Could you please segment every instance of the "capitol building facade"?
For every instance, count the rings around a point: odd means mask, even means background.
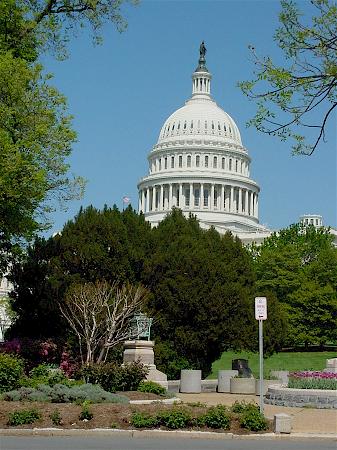
[[[190,213],[196,215],[202,228],[213,227],[222,234],[229,230],[245,242],[260,242],[272,232],[259,223],[259,186],[250,176],[251,158],[242,143],[239,129],[229,114],[219,107],[211,96],[211,75],[206,66],[205,56],[206,50],[202,42],[200,49],[200,56],[198,65],[192,76],[192,95],[185,105],[170,115],[161,128],[158,140],[148,155],[149,173],[138,182],[139,199],[139,211],[143,212],[147,221],[156,226],[174,206],[180,208],[187,217]]]

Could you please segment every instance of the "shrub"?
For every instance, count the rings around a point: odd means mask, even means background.
[[[23,377],[24,371],[24,364],[21,358],[11,355],[4,353],[0,353],[0,392],[14,389],[20,385],[19,380]]]
[[[135,427],[138,428],[151,428],[155,427],[159,425],[159,421],[156,415],[154,416],[153,416],[139,412],[140,413],[133,413],[130,423]]]
[[[241,427],[248,429],[252,431],[257,431],[266,430],[268,427],[268,423],[265,417],[258,411],[256,411],[252,409],[252,410],[245,411],[242,415],[240,422]]]
[[[58,426],[62,424],[62,419],[59,411],[55,410],[49,416],[51,420],[54,425]]]
[[[157,419],[159,420],[160,424],[168,427],[166,428],[175,429],[185,428],[192,424],[192,418],[189,412],[183,409],[171,409],[173,410],[163,411],[157,415]]]
[[[73,387],[69,387],[61,384],[58,384],[52,387],[45,385],[39,385],[35,388],[23,387],[17,390],[6,392],[2,395],[3,400],[10,401],[46,401],[56,403],[82,402],[87,400],[93,403],[100,403],[104,402],[115,403],[128,403],[129,400],[123,396],[110,393],[105,391],[98,385],[85,384]]]
[[[87,400],[82,403],[82,410],[79,416],[79,419],[83,421],[84,420],[90,420],[93,418],[93,414],[89,407],[90,403],[90,401],[87,401]]]
[[[154,394],[161,395],[165,395],[166,393],[166,389],[157,383],[156,383],[152,381],[141,381],[139,385],[137,390],[140,392],[152,393]]]
[[[84,378],[87,383],[100,384],[105,390],[110,392],[123,391],[137,390],[140,383],[146,376],[149,370],[143,365],[141,363],[135,362],[124,366],[120,366],[115,363],[97,364],[82,367],[78,375]]]
[[[240,401],[236,401],[232,404],[231,409],[231,411],[239,414],[251,411],[255,412],[259,412],[259,406],[255,403],[247,403],[244,401],[238,402]]]
[[[222,428],[223,429],[229,429],[230,427],[231,419],[227,409],[224,405],[219,405],[210,408],[205,414],[201,416],[197,419],[197,423],[202,426],[204,425],[210,428],[218,429]]]
[[[26,410],[16,411],[12,413],[9,414],[8,425],[14,426],[28,424],[34,423],[36,421],[41,419],[41,415],[38,411],[34,409],[29,409],[31,410]]]
[[[32,387],[37,387],[38,385],[45,384],[50,386],[54,386],[56,384],[63,384],[70,385],[72,384],[66,377],[64,373],[61,369],[45,363],[42,363],[31,370],[29,374],[31,376],[21,379],[20,382],[21,386]]]

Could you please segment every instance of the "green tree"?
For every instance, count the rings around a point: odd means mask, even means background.
[[[73,220],[68,222],[60,233],[47,240],[38,238],[29,248],[24,259],[13,264],[10,279],[14,285],[12,296],[12,306],[18,317],[11,329],[11,336],[42,337],[53,337],[67,334],[68,327],[59,310],[59,305],[63,302],[66,293],[71,286],[104,280],[112,284],[116,282],[120,284],[128,281],[135,285],[139,282],[145,259],[150,251],[151,227],[145,220],[143,215],[139,215],[130,207],[121,213],[116,207],[99,210],[91,206],[80,211]]]
[[[274,234],[265,240],[255,254],[254,265],[257,279],[256,284],[259,294],[268,291],[274,294],[280,303],[282,311],[286,315],[288,327],[288,345],[307,344],[323,344],[328,341],[337,341],[337,266],[336,262],[337,250],[332,243],[332,238],[328,230],[323,228],[317,229],[312,226],[307,227],[297,224]]]
[[[254,99],[257,104],[257,111],[255,116],[249,123],[261,131],[270,135],[275,135],[285,140],[289,137],[294,138],[293,152],[311,155],[318,145],[324,139],[327,122],[333,117],[333,112],[337,105],[337,3],[333,0],[311,0],[311,8],[307,2],[300,4],[313,14],[311,20],[306,17],[292,0],[281,0],[282,9],[279,16],[280,26],[273,37],[284,54],[285,60],[284,66],[277,64],[268,56],[260,58],[257,54],[254,47],[250,47],[254,56],[256,70],[254,80],[238,83],[242,90],[250,99]],[[310,143],[307,138],[310,132]],[[314,112],[318,113],[319,120]]]
[[[153,328],[155,338],[160,344],[159,348],[161,361],[157,361],[160,368],[169,371],[171,376],[178,376],[173,371],[188,366],[203,369],[204,376],[209,373],[212,362],[220,356],[221,352],[228,348],[246,348],[252,346],[253,336],[253,275],[249,256],[238,239],[234,239],[228,232],[223,238],[213,229],[206,231],[201,230],[195,217],[185,219],[180,210],[173,210],[154,231],[154,250],[145,267],[143,281],[152,293],[148,311],[154,315],[155,320]],[[178,361],[169,361],[164,357],[165,349],[169,349],[171,355],[176,355]]]

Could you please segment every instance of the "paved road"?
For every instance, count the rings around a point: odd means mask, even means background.
[[[143,438],[121,437],[117,436],[111,437],[31,437],[12,437],[2,436],[0,439],[0,446],[1,450],[336,450],[336,441],[314,440],[301,440],[303,441],[285,440],[280,441],[274,440],[238,440],[220,441],[197,439],[163,438]]]

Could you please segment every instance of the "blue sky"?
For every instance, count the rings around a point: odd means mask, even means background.
[[[53,84],[68,97],[70,113],[74,115],[74,126],[79,136],[70,160],[71,172],[87,178],[86,192],[82,200],[70,202],[67,211],[58,210],[52,215],[53,225],[48,234],[60,230],[66,221],[73,218],[81,206],[93,205],[101,209],[104,204],[122,206],[122,196],[129,195],[134,208],[138,208],[137,181],[148,172],[147,155],[156,141],[162,125],[167,117],[191,96],[191,75],[197,65],[199,44],[204,39],[207,49],[207,66],[212,75],[212,96],[221,107],[233,117],[240,129],[243,142],[252,158],[251,175],[260,185],[260,222],[276,230],[297,221],[301,214],[314,213],[323,215],[324,223],[336,227],[336,120],[330,121],[326,143],[321,145],[311,157],[291,156],[291,142],[282,143],[275,137],[270,137],[244,125],[254,113],[255,107],[240,91],[236,82],[253,78],[253,62],[247,45],[252,44],[260,55],[268,54],[280,61],[282,56],[272,37],[278,22],[279,2],[271,0],[262,1],[246,0],[227,1],[197,0],[184,1],[146,0],[135,7],[127,5],[122,9],[128,22],[128,29],[120,34],[109,24],[103,30],[104,44],[94,47],[88,30],[81,32],[69,45],[70,57],[61,63],[48,56],[43,58],[44,68],[54,74]],[[309,1],[298,2],[304,10],[309,8]]]

